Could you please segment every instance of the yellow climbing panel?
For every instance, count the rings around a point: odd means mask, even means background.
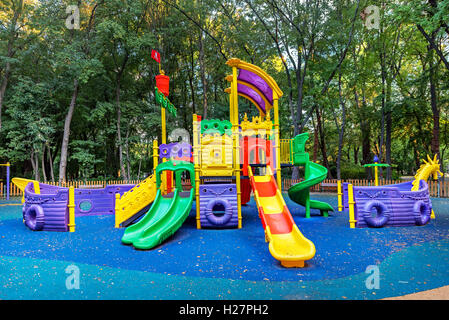
[[[115,207],[115,227],[117,228],[121,227],[121,224],[132,217],[138,213],[153,202],[155,198],[157,190],[156,185],[156,175],[151,175],[139,184],[127,192],[123,194],[119,199],[117,196]]]

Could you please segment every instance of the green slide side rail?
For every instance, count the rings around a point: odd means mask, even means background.
[[[296,166],[305,166],[305,175],[304,180],[296,184],[289,188],[288,193],[289,197],[295,202],[305,207],[306,209],[306,217],[310,217],[310,209],[318,209],[323,216],[328,216],[328,211],[334,211],[333,207],[327,203],[310,199],[310,188],[326,179],[328,173],[328,169],[316,163],[309,161],[309,154],[305,150],[305,144],[309,137],[309,133],[308,132],[297,135],[293,140],[293,164]]]

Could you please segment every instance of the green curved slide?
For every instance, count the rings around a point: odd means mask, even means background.
[[[193,177],[194,172],[193,165],[189,163],[183,162],[168,161],[158,166],[156,172],[157,176],[156,178],[158,189],[155,199],[150,209],[141,220],[127,228],[122,238],[122,243],[127,244],[131,244],[138,249],[150,249],[162,243],[179,229],[189,215],[195,196],[195,189],[194,185],[190,191],[184,192],[182,190],[180,172],[188,170]],[[160,177],[160,173],[165,170],[170,170],[175,172],[176,180],[176,188],[173,193],[162,196],[160,188],[161,182]]]
[[[305,166],[305,175],[304,180],[296,184],[289,188],[288,193],[289,197],[295,202],[305,207],[306,211],[306,217],[310,218],[310,209],[318,209],[323,216],[328,216],[328,211],[334,211],[333,207],[327,203],[310,199],[310,188],[327,178],[328,169],[316,163],[309,161],[309,154],[305,152],[305,143],[309,137],[309,133],[306,132],[295,137],[293,141],[293,164],[296,166]]]

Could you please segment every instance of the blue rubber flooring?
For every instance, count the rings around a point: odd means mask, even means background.
[[[32,232],[21,223],[21,206],[0,206],[0,299],[374,299],[411,293],[431,289],[449,284],[449,199],[431,199],[437,218],[425,226],[375,229],[349,229],[347,214],[331,213],[327,219],[312,211],[311,219],[305,219],[304,209],[291,201],[285,196],[286,202],[301,232],[315,244],[317,253],[304,268],[285,269],[270,255],[254,200],[242,208],[243,228],[222,230],[196,229],[194,207],[185,223],[173,236],[160,246],[150,251],[139,251],[121,244],[122,229],[114,229],[114,216],[97,216],[76,218],[76,233]],[[80,289],[67,289],[66,282],[71,273],[65,269],[72,264],[80,270]],[[378,287],[372,289],[367,283],[371,274],[365,272],[372,264],[378,267],[380,278]],[[311,198],[328,202],[336,208],[337,196],[318,194]]]

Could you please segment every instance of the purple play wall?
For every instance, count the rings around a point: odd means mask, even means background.
[[[121,195],[134,187],[134,185],[128,184],[124,185],[111,185],[104,188],[98,189],[89,189],[75,188],[75,216],[97,215],[102,214],[115,214],[115,194],[118,193]],[[91,210],[82,211],[79,206],[84,202],[87,202],[91,204]]]
[[[32,183],[29,183],[25,189],[25,202],[23,206],[23,214],[25,214],[26,210],[32,205],[36,204],[41,206],[44,212],[44,224],[43,231],[68,231],[67,223],[68,224],[68,188],[58,188],[58,189],[43,187],[41,185],[41,194],[36,194]],[[42,193],[43,191],[47,192],[51,189],[53,193]]]
[[[23,214],[31,205],[36,204],[41,206],[44,212],[44,225],[43,230],[48,231],[67,231],[68,215],[68,196],[69,188],[56,186],[40,183],[40,194],[35,193],[33,184],[29,183],[25,189],[25,202],[23,208]],[[118,193],[121,195],[135,186],[127,183],[122,185],[111,185],[98,189],[91,189],[75,188],[75,216],[83,216],[105,214],[115,214],[115,194]],[[81,204],[86,204],[86,201],[91,207],[84,211],[79,208]]]
[[[364,207],[368,201],[377,200],[383,203],[390,212],[390,216],[385,226],[410,226],[419,225],[417,222],[417,216],[414,212],[414,206],[418,201],[422,201],[429,206],[426,215],[430,215],[432,207],[427,183],[421,179],[419,191],[411,191],[412,187],[412,181],[391,185],[372,187],[363,187],[353,186],[355,205],[354,212],[355,210],[356,227],[369,227],[364,218]],[[347,214],[349,210],[348,201],[348,183],[343,183],[343,200],[344,210]]]

